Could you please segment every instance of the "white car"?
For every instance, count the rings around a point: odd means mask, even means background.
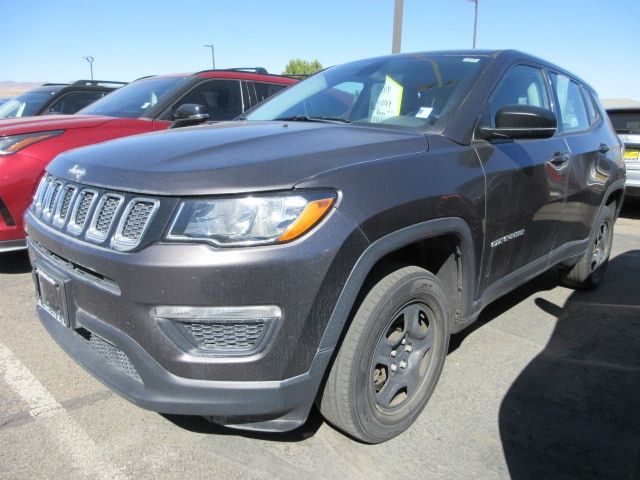
[[[625,196],[640,197],[640,107],[627,107],[623,108],[613,108],[606,110],[615,129],[625,146],[625,152],[624,157],[627,173]]]

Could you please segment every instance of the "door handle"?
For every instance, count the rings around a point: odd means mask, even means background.
[[[610,149],[608,145],[604,143],[601,143],[599,146],[598,151],[603,154],[607,153]]]
[[[570,155],[567,153],[565,153],[558,152],[551,158],[550,163],[555,166],[559,167],[567,163],[570,159]]]

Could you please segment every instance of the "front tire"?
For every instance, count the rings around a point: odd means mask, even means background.
[[[407,266],[396,270],[378,281],[367,294],[360,305],[348,330],[331,369],[319,403],[320,410],[327,421],[355,438],[368,443],[380,443],[396,436],[408,428],[420,414],[433,392],[443,367],[449,342],[449,316],[446,297],[440,280],[430,272],[415,266]]]

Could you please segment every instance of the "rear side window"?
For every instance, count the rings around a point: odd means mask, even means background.
[[[237,80],[218,80],[216,79],[203,82],[195,87],[177,102],[160,117],[164,120],[172,120],[175,112],[182,104],[196,104],[201,105],[209,116],[209,121],[221,121],[234,119],[243,112],[240,82]]]
[[[490,100],[490,104],[491,123],[495,127],[495,117],[497,112],[504,107],[514,105],[528,105],[542,108],[549,109],[550,105],[543,75],[541,69],[529,66],[520,65],[514,67],[506,73]]]
[[[76,92],[65,95],[49,107],[45,113],[48,114],[73,114],[94,102],[106,94],[103,92]]]
[[[589,128],[590,124],[588,112],[579,85],[565,76],[557,73],[551,73],[552,84],[556,94],[561,121],[562,130],[566,132],[580,131]]]
[[[286,88],[286,85],[281,85],[268,83],[258,82],[252,82],[255,89],[257,104],[276,93],[285,88]]]

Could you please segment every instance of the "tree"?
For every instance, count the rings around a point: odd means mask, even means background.
[[[289,62],[285,68],[283,74],[288,75],[310,75],[318,71],[323,69],[322,64],[316,59],[310,62],[300,58],[296,58],[289,61]]]

